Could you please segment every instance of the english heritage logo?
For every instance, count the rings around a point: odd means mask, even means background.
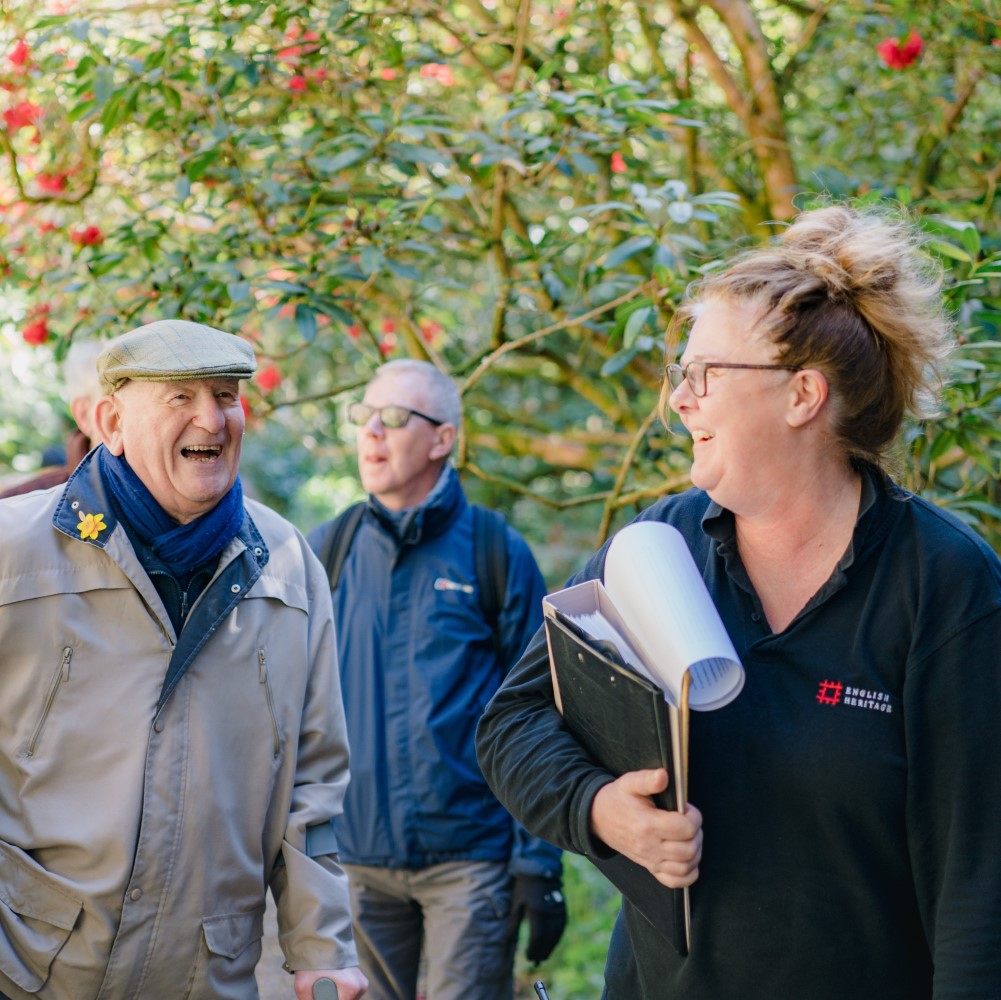
[[[825,680],[820,683],[816,697],[817,702],[822,705],[831,706],[842,705],[885,713],[892,713],[893,708],[890,702],[890,696],[886,693],[853,686],[846,686],[837,681]]]

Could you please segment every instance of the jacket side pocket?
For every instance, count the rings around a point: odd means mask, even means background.
[[[38,992],[47,980],[52,962],[69,937],[82,910],[82,902],[54,884],[44,871],[25,854],[11,845],[0,842],[0,964],[0,971],[19,987],[30,993]]]

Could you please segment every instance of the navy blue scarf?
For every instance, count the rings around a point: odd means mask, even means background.
[[[112,455],[106,447],[101,447],[98,457],[102,482],[129,526],[174,573],[185,574],[217,557],[236,535],[244,520],[242,486],[238,476],[231,488],[214,508],[189,523],[180,525],[166,514],[123,456]]]

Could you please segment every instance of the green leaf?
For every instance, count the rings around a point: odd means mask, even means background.
[[[102,64],[97,66],[94,72],[92,80],[92,89],[94,102],[98,106],[104,106],[114,93],[115,87],[113,71],[110,66]]]
[[[625,325],[623,336],[623,342],[625,347],[632,347],[653,312],[653,306],[642,306],[632,312]]]
[[[971,258],[976,259],[980,253],[981,245],[980,234],[974,226],[963,229],[962,236],[963,245],[970,254]]]
[[[356,146],[346,149],[331,157],[311,157],[309,161],[314,168],[328,174],[336,173],[356,163],[371,154],[371,147]]]
[[[617,373],[626,367],[638,354],[638,349],[635,347],[629,347],[619,351],[605,362],[600,369],[600,373],[602,377],[608,377]]]
[[[315,339],[317,331],[317,323],[315,311],[307,305],[299,302],[295,307],[295,324],[300,334],[304,340],[311,342]]]
[[[648,235],[642,235],[629,238],[618,245],[606,255],[602,262],[603,268],[607,270],[617,267],[627,260],[651,246],[655,242],[653,237]]]
[[[954,244],[939,240],[930,240],[928,243],[929,248],[933,250],[941,256],[968,263],[973,263],[973,259],[967,251]]]
[[[125,259],[125,255],[120,253],[104,255],[94,259],[89,266],[90,272],[96,276],[102,276],[110,272]]]
[[[569,155],[571,161],[578,172],[585,175],[594,175],[599,173],[599,168],[594,159],[584,153],[577,151],[572,151]]]
[[[189,180],[193,182],[198,181],[213,164],[219,159],[220,153],[219,148],[212,148],[192,154],[182,166]]]

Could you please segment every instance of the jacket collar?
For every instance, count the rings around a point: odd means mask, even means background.
[[[86,456],[66,483],[53,515],[53,524],[57,530],[74,539],[104,549],[119,522],[101,479],[97,455],[100,445]],[[247,512],[236,538],[243,542],[261,569],[268,562],[269,554],[261,534]],[[222,554],[232,551],[232,546]]]
[[[372,495],[368,496],[368,507],[380,524],[401,544],[415,544],[425,537],[434,537],[443,533],[455,520],[467,505],[457,472],[451,464],[446,463],[438,479],[427,496],[419,505],[401,510],[390,510]]]

